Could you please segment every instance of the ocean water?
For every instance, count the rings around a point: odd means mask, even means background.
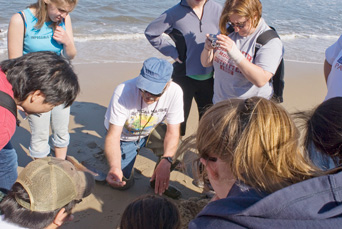
[[[144,35],[144,30],[149,23],[167,9],[178,3],[180,0],[164,0],[160,1],[144,0],[79,0],[79,4],[71,14],[75,42],[78,53],[73,63],[103,63],[118,62],[141,63],[147,58],[153,56],[165,58],[149,44]],[[285,46],[285,59],[293,61],[323,63],[325,49],[335,42],[342,33],[340,18],[342,14],[341,0],[261,0],[263,7],[263,16],[268,24],[276,28]],[[0,61],[7,58],[7,33],[10,17],[15,13],[23,9],[37,0],[0,0],[1,13],[0,18]],[[221,5],[225,0],[217,0]]]

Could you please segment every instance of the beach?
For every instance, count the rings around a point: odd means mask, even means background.
[[[74,69],[78,75],[81,87],[81,92],[71,107],[70,125],[69,126],[71,139],[68,151],[68,155],[74,156],[77,160],[85,162],[105,172],[107,168],[103,153],[104,141],[106,132],[103,123],[105,113],[115,87],[120,83],[139,75],[142,64],[128,63],[112,63],[104,64],[75,64]],[[153,192],[149,185],[149,181],[154,169],[156,158],[151,151],[144,149],[138,157],[135,166],[135,184],[131,189],[124,191],[115,190],[103,183],[97,183],[93,194],[83,200],[74,210],[74,220],[65,224],[61,228],[117,228],[122,212],[129,203],[137,197],[144,194]],[[285,61],[285,82],[284,101],[283,105],[289,112],[293,112],[311,109],[323,101],[326,94],[326,85],[323,74],[323,65],[297,62]],[[193,185],[190,174],[174,171],[171,175],[171,183],[182,191],[182,199],[175,201],[178,205],[190,198],[190,204],[186,202],[188,206],[198,205],[200,200],[203,196],[201,189]],[[32,160],[27,154],[30,138],[28,120],[22,120],[21,125],[17,129],[12,141],[13,146],[17,149],[19,170]],[[198,120],[198,113],[193,105],[190,115],[186,137],[196,131]],[[187,219],[196,212],[186,212],[182,209],[183,217]]]

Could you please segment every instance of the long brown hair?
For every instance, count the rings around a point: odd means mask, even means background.
[[[283,107],[271,101],[257,97],[253,97],[245,100],[237,99],[226,100],[216,104],[209,109],[203,116],[200,121],[196,137],[196,148],[198,149],[200,157],[205,158],[210,154],[218,157],[229,164],[236,179],[259,191],[268,192],[273,192],[287,186],[322,174],[322,171],[317,168],[302,154],[299,144],[299,133],[295,125],[290,116]]]

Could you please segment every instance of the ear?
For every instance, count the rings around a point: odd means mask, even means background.
[[[39,90],[35,90],[37,91],[34,91],[31,95],[30,101],[33,102],[39,99],[41,99],[42,96],[44,96],[42,92]]]
[[[57,214],[53,222],[53,223],[59,227],[60,226],[66,221],[71,221],[73,217],[71,216],[73,215],[69,215],[65,210],[65,208],[62,208]]]
[[[206,159],[200,158],[200,162],[205,166],[206,166],[206,162],[208,161],[204,160]]]

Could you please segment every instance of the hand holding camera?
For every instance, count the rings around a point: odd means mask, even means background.
[[[215,34],[209,34],[208,38],[211,42],[211,46],[214,48],[216,48],[220,46],[217,42],[217,35]]]

